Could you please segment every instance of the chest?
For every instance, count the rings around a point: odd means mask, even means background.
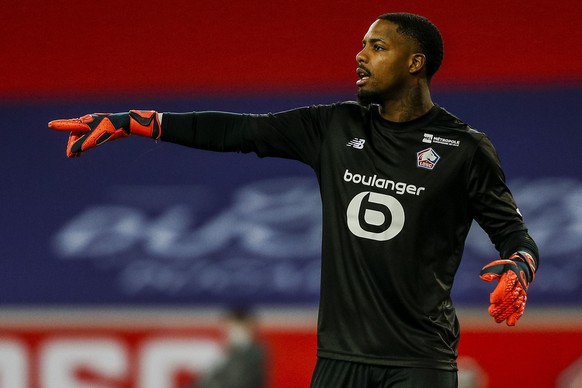
[[[428,130],[418,130],[402,132],[382,132],[370,130],[356,131],[344,128],[324,144],[322,155],[322,167],[329,174],[341,178],[342,182],[371,187],[373,189],[392,191],[400,195],[418,195],[429,187],[439,188],[461,183],[465,176],[469,156],[461,136],[454,134],[443,134]]]

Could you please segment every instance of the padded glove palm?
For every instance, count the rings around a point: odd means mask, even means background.
[[[527,291],[530,284],[535,278],[535,262],[531,255],[525,252],[517,252],[507,259],[503,259],[495,260],[488,264],[481,270],[480,275],[482,279],[490,282],[495,279],[499,281],[498,285],[490,295],[490,306],[488,310],[489,314],[499,323],[505,320],[508,326],[514,326],[524,311],[527,299]]]

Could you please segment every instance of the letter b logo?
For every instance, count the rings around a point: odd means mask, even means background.
[[[355,196],[347,207],[347,224],[350,231],[358,237],[380,241],[386,241],[395,237],[403,228],[405,220],[405,216],[403,207],[397,199],[388,195],[371,192],[362,192]]]

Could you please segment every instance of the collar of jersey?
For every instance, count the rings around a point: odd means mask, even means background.
[[[382,128],[394,131],[407,131],[419,129],[425,127],[436,118],[439,113],[441,112],[441,108],[435,104],[428,112],[421,116],[412,120],[404,122],[396,122],[387,120],[380,115],[378,106],[374,106],[372,110],[373,114],[373,119]]]

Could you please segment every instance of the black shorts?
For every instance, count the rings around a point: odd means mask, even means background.
[[[428,387],[435,388],[458,388],[457,372],[437,369],[421,368],[394,367],[365,364],[353,362],[322,358],[318,358],[312,378],[311,388],[424,388]]]

